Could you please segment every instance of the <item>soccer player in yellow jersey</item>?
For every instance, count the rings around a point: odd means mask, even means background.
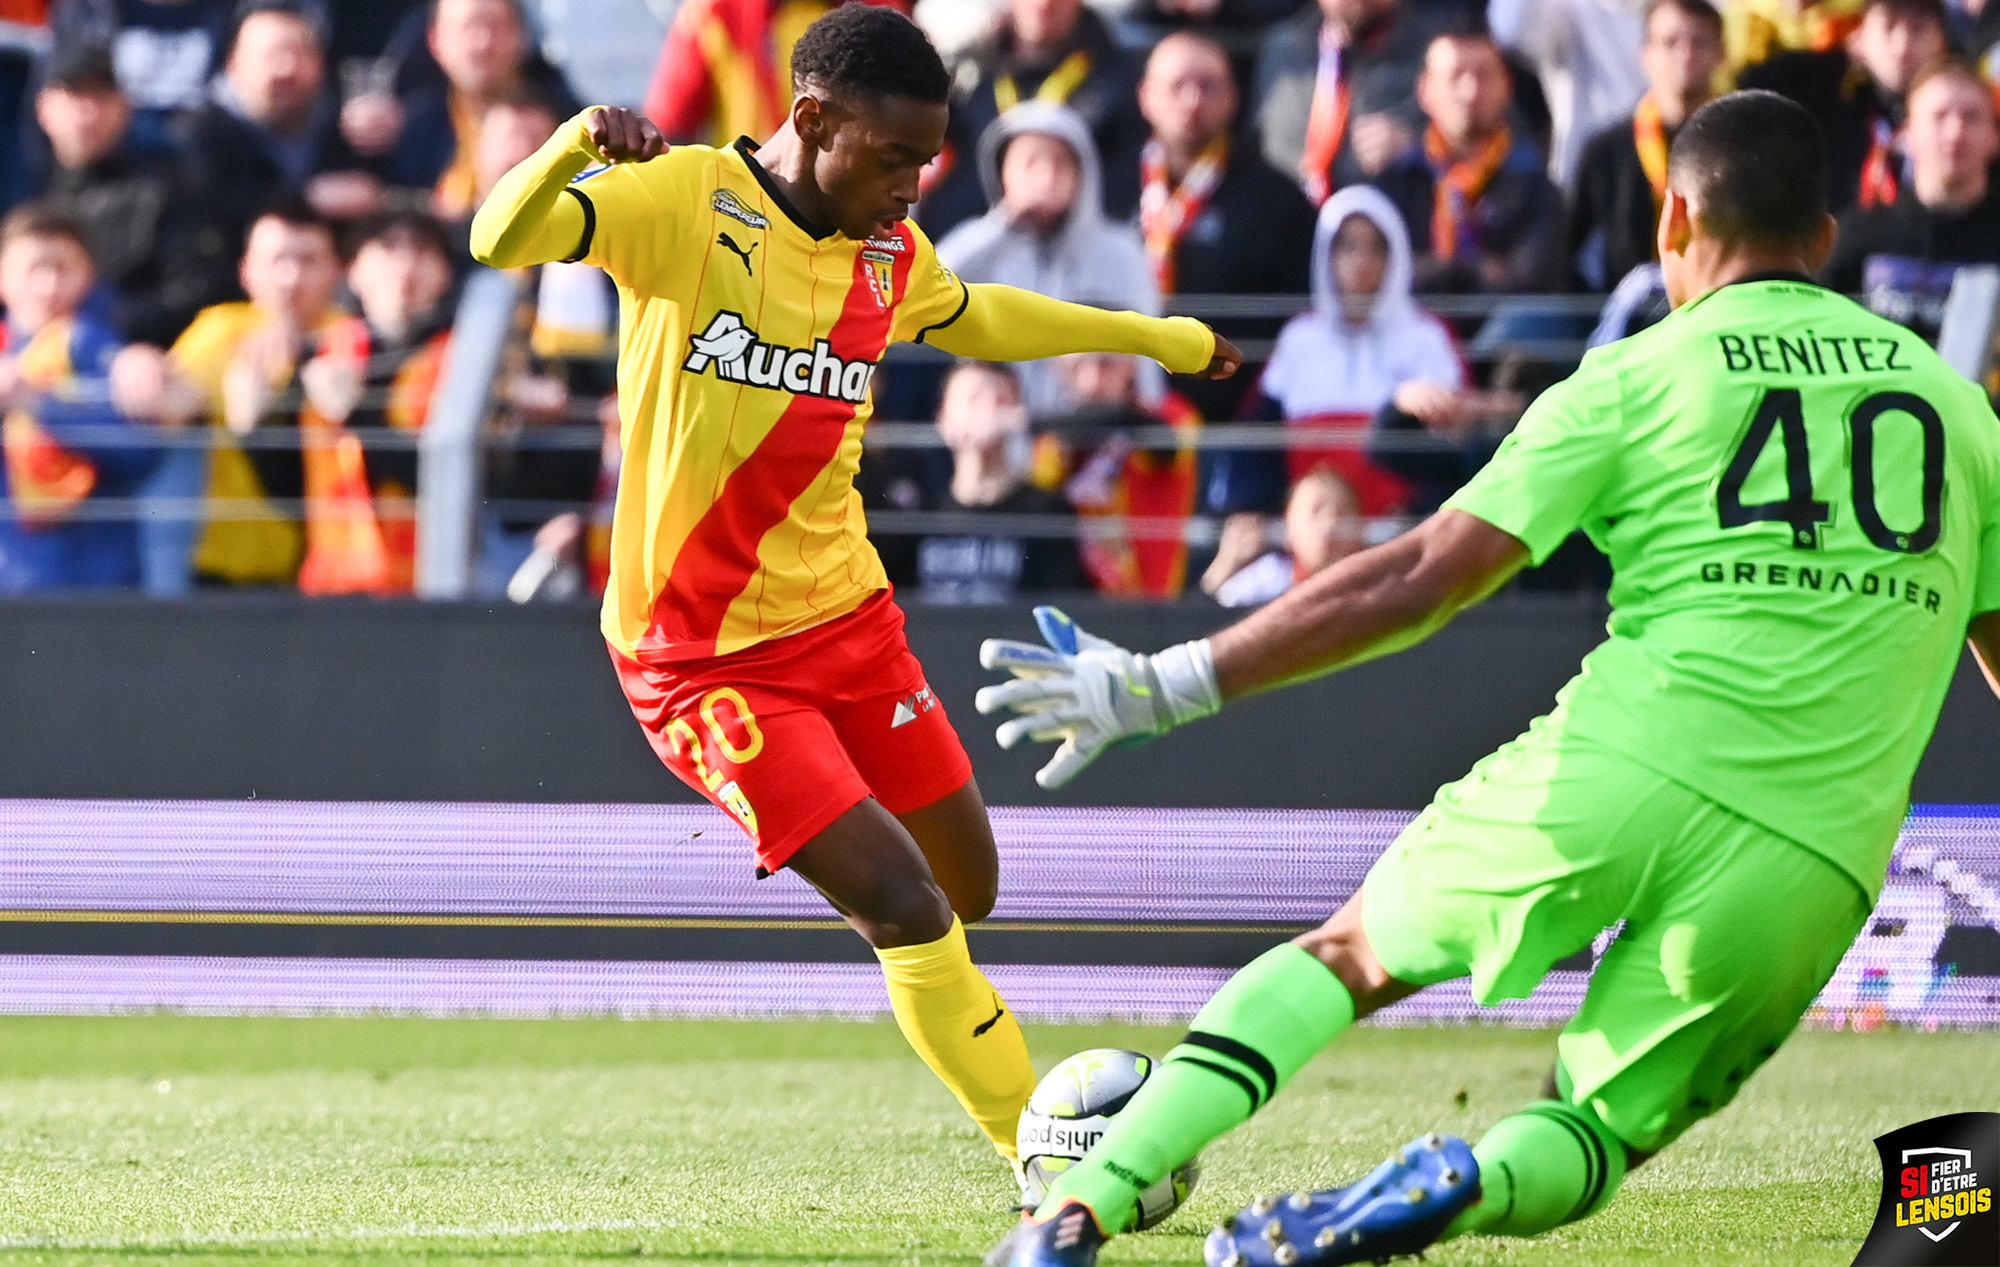
[[[1035,1082],[1019,1026],[969,957],[961,924],[989,914],[997,892],[997,848],[965,753],[908,646],[853,485],[876,366],[891,341],[920,341],[975,359],[1025,359],[1096,350],[1150,355],[1172,372],[1229,375],[1242,357],[1198,321],[1095,310],[996,285],[967,285],[938,262],[929,239],[906,219],[922,169],[942,149],[950,76],[921,31],[893,10],[855,3],[817,20],[794,46],[791,114],[765,143],[667,148],[653,124],[624,109],[587,109],[501,180],[473,222],[474,256],[500,268],[578,258],[606,269],[620,287],[622,335],[618,382],[624,453],[602,625],[625,693],[656,751],[675,773],[735,818],[754,841],[760,874],[788,867],[814,885],[879,954],[894,1011],[908,1039],[1010,1163],[1017,1117]]]

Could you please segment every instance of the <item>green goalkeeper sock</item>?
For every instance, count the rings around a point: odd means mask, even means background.
[[[1494,1125],[1473,1149],[1480,1166],[1481,1200],[1460,1214],[1445,1233],[1446,1238],[1476,1231],[1488,1235],[1533,1236],[1591,1215],[1608,1203],[1618,1188],[1626,1171],[1626,1147],[1590,1109],[1557,1101],[1543,1101]]]
[[[1091,1209],[1102,1229],[1114,1233],[1124,1228],[1138,1195],[1266,1103],[1313,1055],[1354,1020],[1354,1003],[1348,990],[1322,962],[1294,944],[1271,949],[1236,974],[1197,1015],[1185,1039],[1171,1051],[1082,1162],[1062,1175],[1037,1213],[1047,1216],[1069,1201],[1081,1201]]]

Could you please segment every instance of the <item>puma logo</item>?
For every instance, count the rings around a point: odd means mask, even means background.
[[[747,249],[737,243],[726,232],[718,235],[717,243],[730,250],[740,258],[746,270],[746,274],[754,277],[754,271],[752,267],[751,254],[756,249],[757,243],[753,242]]]
[[[991,1018],[975,1027],[972,1037],[977,1038],[982,1036],[993,1028],[1002,1018],[1005,1014],[1005,1008],[995,995],[996,1012]]]

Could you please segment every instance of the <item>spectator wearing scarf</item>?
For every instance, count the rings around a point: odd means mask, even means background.
[[[1413,89],[1436,13],[1449,7],[1403,0],[1320,0],[1272,29],[1260,51],[1253,83],[1251,110],[1267,161],[1298,180],[1316,207],[1334,190],[1368,179],[1400,154],[1420,122]]]
[[[1135,101],[1140,69],[1135,58],[1116,44],[1105,21],[1078,0],[1010,0],[991,44],[972,54],[970,85],[954,94],[945,150],[927,178],[918,218],[934,240],[987,208],[976,160],[979,141],[997,118],[1029,103],[1066,107],[1083,120],[1105,167],[1100,193],[1102,210],[1113,219],[1128,220],[1137,208],[1138,155],[1148,133]]]
[[[1568,221],[1566,256],[1585,288],[1606,292],[1633,269],[1656,259],[1655,228],[1664,196],[1669,146],[1682,121],[1713,95],[1713,82],[1723,59],[1722,17],[1708,0],[1649,0],[1641,58],[1649,87],[1630,118],[1599,132],[1587,145],[1579,168]]]
[[[1161,294],[1294,294],[1300,290],[1309,259],[1315,213],[1293,180],[1267,163],[1254,146],[1237,143],[1232,135],[1239,99],[1225,52],[1208,37],[1183,32],[1166,36],[1153,51],[1140,86],[1138,104],[1154,131],[1141,156],[1140,228]],[[1241,376],[1227,380],[1180,380],[1175,385],[1210,421],[1234,419],[1249,378]],[[1271,338],[1277,333],[1275,320],[1219,322],[1217,328],[1232,340]]]
[[[1543,155],[1510,126],[1511,83],[1498,47],[1485,33],[1455,32],[1436,36],[1428,50],[1417,90],[1427,121],[1421,140],[1377,181],[1402,213],[1416,249],[1416,290],[1530,294],[1553,286],[1562,231],[1561,196],[1545,174]]]

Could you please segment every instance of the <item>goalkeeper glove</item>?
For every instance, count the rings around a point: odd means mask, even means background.
[[[997,727],[996,739],[1009,750],[1025,739],[1061,743],[1051,760],[1036,775],[1037,784],[1049,790],[1066,784],[1107,749],[1151,737],[1218,711],[1222,703],[1209,642],[1205,639],[1178,644],[1150,655],[1138,654],[1082,630],[1060,609],[1041,605],[1033,611],[1047,646],[991,638],[982,644],[980,656],[983,668],[1012,670],[1015,680],[980,689],[975,704],[983,715],[1009,710],[1017,715]]]

